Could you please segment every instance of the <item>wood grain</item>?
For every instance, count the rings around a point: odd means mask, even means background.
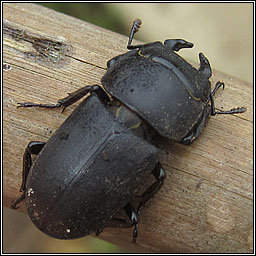
[[[216,96],[216,107],[220,109],[228,109],[239,106],[244,106],[248,109],[245,114],[228,116],[223,115],[212,117],[200,138],[189,147],[161,139],[157,143],[162,150],[160,159],[167,172],[167,178],[160,192],[149,202],[140,219],[139,237],[135,245],[131,244],[132,229],[105,229],[100,238],[113,242],[135,252],[229,253],[250,253],[253,249],[253,89],[252,85],[217,71],[213,71],[212,84],[219,80],[225,82],[225,90],[219,90]],[[76,19],[30,3],[26,4],[3,3],[4,28],[3,61],[11,67],[3,72],[3,195],[5,206],[10,207],[10,202],[19,195],[19,188],[21,181],[22,155],[27,143],[33,140],[46,141],[80,102],[68,108],[63,113],[58,109],[51,110],[43,109],[17,109],[17,102],[55,103],[69,93],[85,85],[98,84],[106,69],[106,62],[114,56],[126,52],[127,38],[123,36]]]

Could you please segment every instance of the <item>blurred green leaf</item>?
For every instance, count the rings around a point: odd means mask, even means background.
[[[41,5],[52,9],[56,11],[64,13],[68,15],[73,16],[80,19],[107,29],[117,32],[121,34],[128,35],[129,30],[124,24],[122,20],[122,16],[107,3],[38,3]]]

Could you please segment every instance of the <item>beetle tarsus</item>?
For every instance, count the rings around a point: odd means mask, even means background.
[[[215,87],[212,92],[213,97],[214,96],[217,90],[222,86],[224,90],[225,86],[226,85],[222,82],[218,81],[215,86]]]
[[[217,90],[221,87],[225,88],[225,84],[222,82],[218,81],[215,86],[215,87],[212,92],[211,92],[207,102],[207,104],[210,100],[211,104],[211,116],[213,116],[217,114],[235,114],[242,113],[246,112],[247,109],[245,107],[241,107],[233,108],[229,110],[225,111],[219,110],[221,111],[216,111],[215,109],[214,96]]]
[[[141,200],[138,207],[137,211],[137,215],[140,216],[141,212],[141,211],[144,207],[147,201],[151,198],[159,191],[163,184],[165,177],[166,179],[166,174],[164,169],[159,162],[158,162],[152,173],[157,181],[152,184],[152,185],[148,187],[144,193],[140,196]]]
[[[21,196],[15,200],[12,201],[11,208],[14,209],[18,209],[19,207],[20,206],[16,206],[25,199],[25,194],[27,177],[29,173],[30,169],[32,165],[32,161],[31,156],[32,154],[37,155],[38,155],[41,150],[46,143],[45,142],[35,141],[31,141],[25,150],[23,157],[23,164],[22,179],[22,183],[20,188],[20,192],[23,192]]]
[[[224,89],[224,83],[220,83],[219,81],[216,85],[214,90],[210,94],[209,100],[211,101],[211,115],[214,116],[217,114],[237,114],[246,112],[247,109],[245,107],[241,107],[233,108],[229,110],[225,111],[219,110],[221,111],[216,111],[215,108],[214,99],[214,95],[218,88],[220,88],[222,85]]]
[[[133,226],[133,225],[135,226],[133,232],[133,236],[132,243],[136,243],[136,239],[138,236],[138,224],[139,220],[138,219],[138,215],[135,211],[133,205],[130,203],[128,203],[124,208],[125,211],[131,222],[131,224],[129,225]]]
[[[204,110],[201,116],[196,124],[189,132],[180,142],[180,143],[185,145],[189,145],[195,140],[199,137],[202,132],[206,122],[207,122],[207,118],[208,119],[211,112],[211,108],[209,104]]]
[[[92,85],[90,86],[86,86],[79,89],[71,93],[66,97],[59,100],[58,99],[58,103],[54,104],[38,104],[29,102],[21,103],[16,103],[20,105],[16,108],[24,107],[25,108],[30,107],[49,108],[54,108],[63,107],[62,112],[63,113],[66,107],[67,107],[71,105],[76,102],[89,93],[96,93],[99,98],[100,98],[102,102],[106,103],[110,100],[108,96],[104,90],[98,85]]]
[[[25,102],[23,103],[16,103],[20,105],[17,106],[17,108],[23,107],[25,108],[32,107],[47,108],[54,108],[62,106],[59,103],[55,104],[38,104],[29,102]]]
[[[132,243],[136,243],[136,240],[138,236],[138,223],[136,223],[133,231],[133,236]]]
[[[11,209],[17,209],[21,206],[16,206],[25,199],[25,192],[23,192],[21,196],[15,200],[12,201],[11,205]]]
[[[101,232],[102,233],[103,232],[103,228],[101,228],[99,229],[95,232],[96,237],[97,236],[99,236]]]
[[[238,108],[234,108],[227,111],[220,111],[222,110],[218,111],[215,111],[215,114],[235,114],[242,113],[246,112],[247,109],[244,107],[236,107]]]

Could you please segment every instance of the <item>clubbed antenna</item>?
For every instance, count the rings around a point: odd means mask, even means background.
[[[134,48],[131,44],[134,37],[135,33],[139,31],[140,25],[141,27],[142,21],[139,19],[135,19],[137,20],[133,21],[133,23],[130,33],[128,42],[127,49],[132,49]]]

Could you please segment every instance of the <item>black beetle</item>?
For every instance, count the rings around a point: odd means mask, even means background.
[[[158,161],[158,150],[152,143],[152,137],[155,133],[181,143],[190,144],[194,139],[198,138],[209,115],[243,113],[246,108],[238,108],[227,111],[215,111],[213,96],[218,88],[225,85],[219,81],[212,92],[209,80],[211,69],[208,61],[202,53],[199,54],[200,66],[198,70],[193,67],[176,53],[180,49],[193,47],[192,43],[179,39],[173,39],[165,40],[164,44],[157,42],[139,45],[131,45],[133,38],[142,23],[138,18],[133,23],[127,47],[131,51],[113,58],[107,63],[108,69],[101,81],[107,93],[102,88],[97,85],[83,87],[54,104],[19,103],[19,107],[39,107],[52,108],[61,107],[65,108],[90,93],[64,122],[47,143],[35,141],[30,142],[25,151],[23,161],[23,180],[21,188],[22,196],[10,205],[14,209],[18,208],[18,204],[25,199],[28,213],[33,223],[43,232],[53,237],[61,239],[72,239],[85,236],[94,232],[98,233],[105,227],[110,226],[127,227],[134,226],[133,243],[138,235],[138,217],[145,204],[162,186],[165,176],[165,170]],[[151,174],[155,177],[155,182],[140,195],[137,194],[139,190]],[[114,217],[123,208],[130,220]],[[32,165],[32,154],[38,155]],[[134,202],[135,198],[140,199],[135,208]],[[108,93],[112,96],[110,100]]]

